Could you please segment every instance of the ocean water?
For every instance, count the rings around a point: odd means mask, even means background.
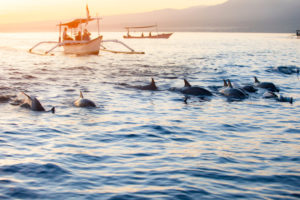
[[[0,199],[135,199],[196,199],[300,199],[300,81],[296,74],[285,74],[276,69],[281,66],[295,68],[300,68],[300,40],[288,34],[230,33],[175,33],[169,40],[122,40],[122,33],[104,33],[104,39],[119,39],[138,51],[144,51],[145,55],[130,55],[101,52],[99,56],[85,56],[81,57],[65,55],[58,49],[53,56],[42,56],[28,53],[28,49],[38,42],[57,40],[56,33],[0,33],[0,42]],[[223,79],[230,79],[235,85],[253,84],[255,75],[262,81],[274,82],[280,89],[280,95],[294,98],[293,104],[263,98],[263,89],[240,101],[232,101],[219,94],[218,90],[223,84]],[[21,91],[38,98],[47,110],[55,105],[56,113],[36,112],[11,104],[15,98],[22,98]],[[213,96],[205,100],[195,96],[186,97],[179,92],[171,91],[172,87],[183,87],[184,77],[193,85],[201,86],[213,92]],[[93,100],[98,108],[76,108],[71,103],[78,98],[80,89],[86,98]],[[159,91],[143,91],[130,86],[148,85],[152,77],[156,80]],[[123,47],[111,44],[106,47],[118,49]]]

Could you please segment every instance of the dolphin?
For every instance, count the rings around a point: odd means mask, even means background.
[[[293,104],[293,97],[285,97],[281,95],[279,96],[273,92],[272,91],[268,91],[263,94],[263,98],[271,99],[271,98],[276,100],[280,102],[290,102],[288,103]]]
[[[258,90],[254,87],[252,86],[254,85],[245,85],[241,87],[237,87],[237,89],[242,90],[242,92],[244,92],[253,93],[257,91]],[[224,85],[222,86],[224,87],[222,88],[227,87],[229,86],[225,79],[223,79]],[[230,82],[231,85],[231,81],[229,80],[227,81]]]
[[[279,92],[279,90],[273,83],[269,82],[261,82],[257,79],[258,78],[254,76],[255,83],[253,84],[257,87],[262,88],[272,92]]]
[[[52,109],[48,111],[46,111],[37,98],[32,96],[32,97],[23,92],[21,92],[25,97],[25,99],[21,103],[21,107],[27,108],[32,110],[35,111],[43,111],[55,113],[55,107],[52,107]]]
[[[273,92],[269,91],[267,91],[263,94],[263,98],[269,99],[273,98],[277,99],[275,98],[278,98],[278,95]]]
[[[294,73],[299,74],[299,68],[295,66],[279,66],[278,68],[277,66],[277,71],[284,74],[289,74],[289,75]]]
[[[134,86],[134,88],[142,90],[153,90],[153,91],[158,89],[155,82],[153,78],[151,78],[151,83],[147,85],[143,86]]]
[[[191,86],[191,85],[185,78],[184,81],[184,87],[179,90],[182,93],[187,95],[204,96],[212,96],[212,93],[206,89],[205,89],[201,87],[195,86]]]
[[[229,98],[238,99],[244,99],[248,96],[247,95],[243,90],[235,88],[234,89],[231,82],[228,78],[227,82],[227,84],[225,80],[223,80],[224,84],[224,86],[219,92],[225,96]]]
[[[241,88],[241,89],[249,93],[254,93],[258,90],[256,88],[251,85],[246,85]]]
[[[223,81],[223,87],[228,87],[228,84],[224,78]]]
[[[80,98],[73,102],[73,104],[77,107],[96,107],[95,103],[92,101],[88,99],[85,99],[83,96],[82,92],[80,90]]]

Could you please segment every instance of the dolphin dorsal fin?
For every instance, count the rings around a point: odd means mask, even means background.
[[[154,80],[154,78],[152,78],[151,81],[151,87],[155,88],[156,89],[157,88],[156,84]]]
[[[223,79],[224,87],[228,87],[228,85],[225,79]]]
[[[234,88],[233,87],[230,80],[228,78],[227,83],[228,81],[228,85],[230,88]]]
[[[29,99],[32,100],[32,98],[24,92],[21,92],[21,94],[22,94]]]
[[[80,91],[80,98],[84,98],[83,95],[82,91]]]
[[[151,80],[151,85],[155,86],[155,82],[153,78]]]
[[[191,85],[185,78],[184,81],[184,85],[185,83],[184,87],[191,87]]]
[[[254,76],[255,83],[260,83],[260,81],[256,78],[258,77]]]

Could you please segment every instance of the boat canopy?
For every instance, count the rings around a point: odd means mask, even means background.
[[[80,19],[76,19],[72,21],[67,23],[60,24],[57,26],[67,26],[69,28],[77,28],[80,24],[87,23],[90,21],[92,21],[96,19],[94,18],[82,18]]]
[[[130,29],[141,29],[148,28],[157,27],[157,25],[151,25],[149,26],[143,26],[129,27],[124,27],[124,28],[129,30]]]

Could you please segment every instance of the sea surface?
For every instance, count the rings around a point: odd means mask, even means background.
[[[137,51],[145,51],[144,55],[115,54],[101,51],[99,56],[84,56],[64,55],[60,49],[55,50],[53,56],[44,56],[28,53],[28,49],[40,41],[57,41],[57,33],[0,33],[0,199],[107,199],[111,200],[152,199],[174,200],[225,199],[300,199],[300,80],[296,73],[287,74],[278,71],[278,67],[300,68],[300,40],[290,34],[246,33],[175,33],[169,40],[122,40],[122,33],[112,33],[104,32],[104,39],[119,39]],[[223,85],[223,79],[230,79],[234,85],[254,84],[254,76],[263,81],[272,82],[280,88],[280,95],[294,98],[294,103],[276,101],[275,99],[265,99],[261,89],[244,100],[232,101],[221,95],[218,91]],[[57,113],[35,112],[12,104],[14,100],[22,98],[21,92],[37,97],[48,111],[54,105]],[[208,99],[203,99],[196,96],[186,96],[169,88],[184,87],[183,79],[187,79],[192,85],[204,87],[212,92],[213,96]],[[96,102],[97,108],[75,108],[72,103],[78,98],[81,90],[86,98]],[[150,83],[153,77],[158,87],[157,91],[139,90],[136,86],[142,86]],[[126,50],[119,44],[103,44],[108,48]],[[51,45],[36,49],[36,53],[49,49]]]

